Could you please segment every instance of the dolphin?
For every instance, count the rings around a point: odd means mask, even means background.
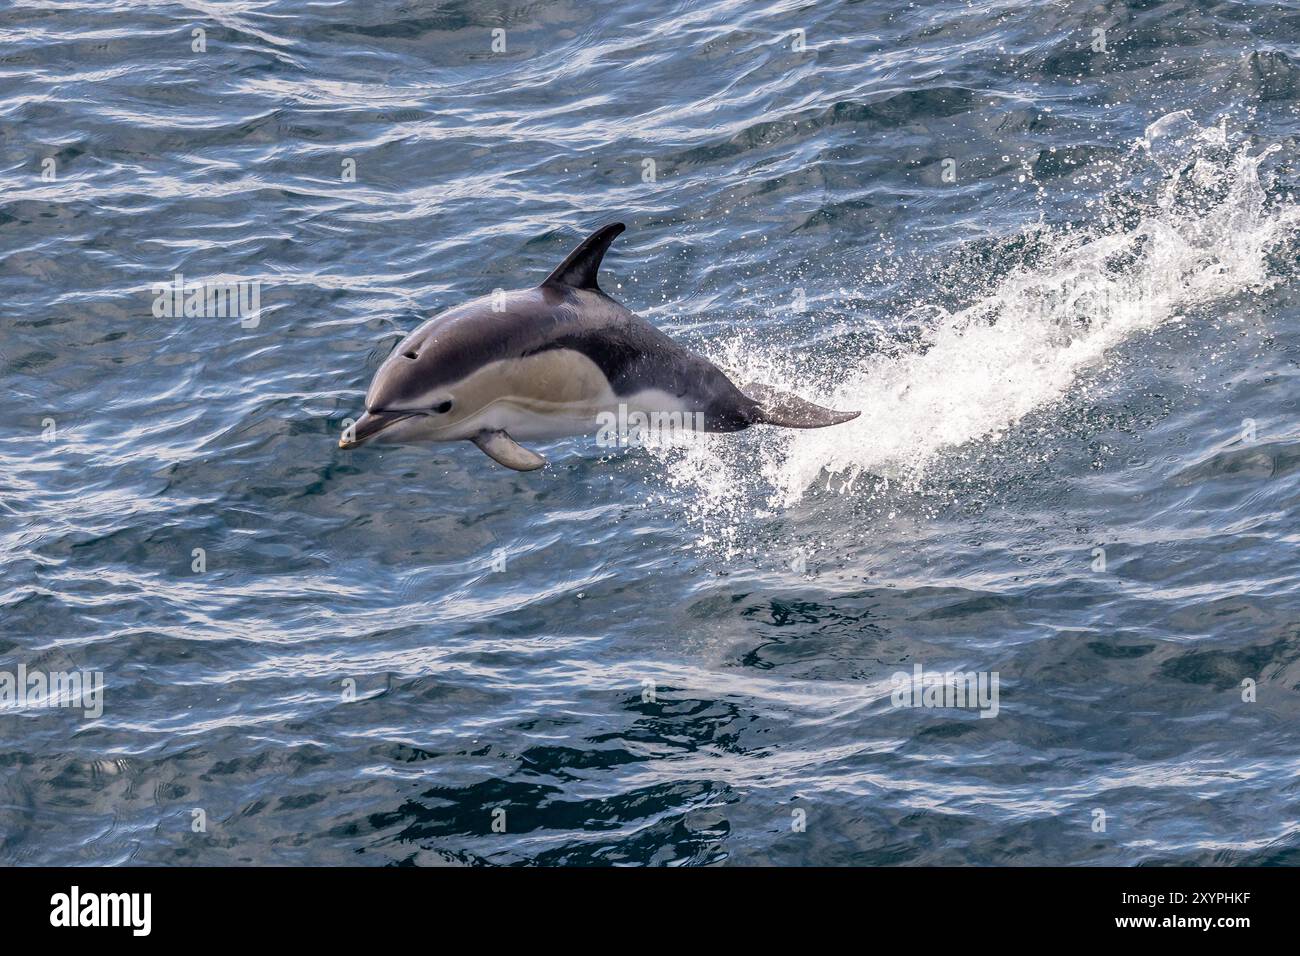
[[[373,440],[409,443],[468,440],[501,465],[524,472],[544,467],[545,458],[517,443],[590,433],[614,414],[668,415],[706,432],[733,432],[758,424],[798,428],[822,428],[856,419],[859,411],[833,411],[767,385],[751,383],[738,387],[711,361],[685,348],[603,292],[597,282],[598,267],[611,243],[626,227],[614,222],[589,235],[540,285],[477,298],[436,315],[407,335],[378,368],[365,398],[365,412],[344,433],[338,446],[348,450]]]

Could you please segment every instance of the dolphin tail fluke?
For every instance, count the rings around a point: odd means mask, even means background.
[[[807,401],[798,396],[764,384],[753,382],[742,386],[741,391],[758,405],[752,423],[806,429],[826,427],[841,424],[859,417],[861,411],[839,411],[826,408]]]
[[[470,440],[487,455],[500,464],[518,471],[532,471],[544,466],[547,462],[542,456],[518,444],[503,430],[481,432]]]

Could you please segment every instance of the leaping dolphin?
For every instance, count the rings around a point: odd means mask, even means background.
[[[523,472],[543,467],[546,459],[515,441],[555,438],[594,432],[603,415],[633,411],[647,415],[678,414],[707,431],[732,432],[759,424],[815,429],[847,422],[861,413],[830,410],[757,382],[739,388],[709,360],[687,349],[604,293],[597,284],[597,270],[610,244],[626,227],[614,222],[589,235],[539,286],[478,298],[437,315],[410,333],[379,367],[365,398],[366,411],[338,442],[346,450],[374,439],[401,442],[469,440],[500,464]]]

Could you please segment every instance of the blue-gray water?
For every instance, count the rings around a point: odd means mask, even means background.
[[[0,434],[0,670],[103,672],[103,716],[17,697],[0,706],[0,860],[6,863],[1081,864],[1300,862],[1300,532],[1296,167],[1300,8],[1286,2],[730,3],[252,2],[193,6],[17,1],[0,10],[0,364],[8,404]],[[377,363],[423,317],[466,298],[539,281],[589,228],[617,218],[630,226],[606,260],[604,287],[632,309],[728,367],[865,414],[850,426],[799,434],[760,429],[663,448],[604,449],[585,437],[540,446],[552,465],[535,475],[502,470],[470,445],[337,449]],[[892,674],[917,666],[998,675],[998,710],[894,707]],[[256,317],[156,316],[154,285],[184,280],[260,282]]]

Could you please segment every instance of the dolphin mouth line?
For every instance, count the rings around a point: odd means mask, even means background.
[[[367,410],[344,434],[339,440],[338,445],[340,449],[349,450],[357,447],[372,439],[395,424],[421,414],[417,412],[381,412],[373,413]]]

